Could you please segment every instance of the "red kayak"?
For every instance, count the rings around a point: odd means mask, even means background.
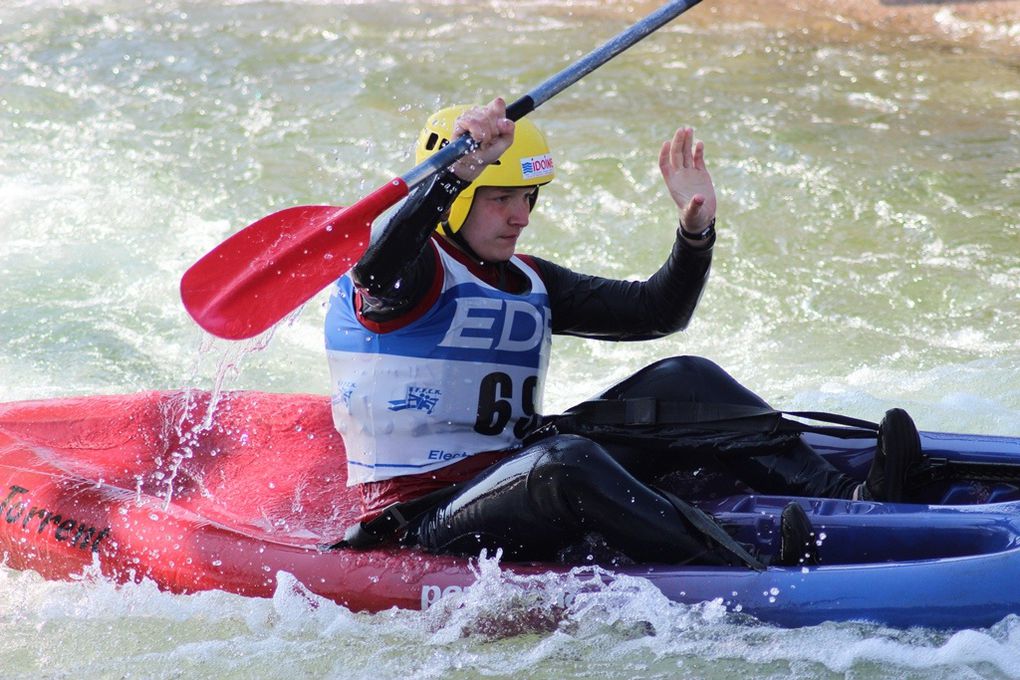
[[[151,580],[165,590],[182,594],[215,588],[247,596],[271,597],[277,587],[279,572],[289,573],[309,591],[356,610],[375,611],[391,607],[421,609],[474,583],[478,574],[470,559],[426,555],[413,549],[390,546],[370,551],[328,550],[354,519],[355,498],[347,484],[343,445],[332,424],[327,397],[239,392],[224,394],[211,410],[209,393],[184,390],[0,404],[0,518],[0,551],[9,568],[34,570],[49,579],[69,579],[92,567],[116,582]],[[902,626],[920,625],[953,628],[991,625],[1010,614],[1020,614],[1020,590],[1004,586],[1020,579],[1020,438],[922,432],[922,447],[941,470],[958,463],[993,482],[932,481],[929,505],[798,499],[825,540],[820,567],[771,567],[760,573],[745,568],[686,565],[632,565],[605,571],[583,567],[567,578],[568,566],[557,564],[505,564],[501,567],[517,575],[552,574],[540,580],[558,603],[619,573],[647,579],[672,601],[690,603],[718,600],[729,609],[782,625],[807,625],[830,620],[867,620]],[[789,499],[737,492],[729,482],[727,495],[687,493],[765,559],[778,548],[778,517]],[[864,477],[875,441],[823,437],[812,444],[845,472]]]
[[[248,596],[272,596],[280,570],[291,574],[312,591],[355,610],[375,611],[391,607],[418,608],[474,580],[466,560],[425,555],[407,548],[366,552],[321,550],[320,546],[336,543],[353,519],[353,494],[346,484],[346,463],[341,439],[333,428],[327,397],[240,392],[225,394],[215,406],[212,422],[207,424],[210,394],[187,390],[0,404],[0,517],[0,547],[10,568],[35,570],[48,579],[68,579],[96,561],[103,575],[120,582],[150,579],[166,590],[184,593],[216,588]]]

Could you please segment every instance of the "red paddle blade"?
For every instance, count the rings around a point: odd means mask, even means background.
[[[351,268],[363,254],[369,243],[372,222],[385,210],[407,195],[407,185],[398,177],[349,207],[305,206],[288,208],[263,218],[230,237],[199,260],[184,275],[181,282],[181,297],[187,311],[203,329],[221,338],[236,340],[252,337],[268,329]]]

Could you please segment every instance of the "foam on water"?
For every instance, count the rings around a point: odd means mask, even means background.
[[[936,23],[951,36],[965,36],[973,34],[977,34],[990,41],[999,41],[1016,46],[1020,44],[1020,23],[1012,23],[994,24],[989,22],[976,20],[968,20],[960,17],[949,8],[944,8],[937,12],[934,18]]]
[[[610,585],[594,586],[586,572],[575,582],[514,575],[500,570],[496,558],[480,558],[477,583],[462,593],[449,595],[424,612],[393,610],[374,615],[358,614],[307,592],[287,574],[278,574],[279,585],[272,599],[249,599],[217,592],[169,595],[147,582],[117,586],[88,574],[73,582],[47,582],[32,574],[0,569],[0,613],[5,624],[0,646],[0,665],[28,677],[65,675],[171,677],[190,676],[291,678],[308,676],[345,678],[392,677],[542,677],[628,675],[644,677],[816,677],[850,674],[854,677],[1020,677],[1020,620],[1012,616],[988,630],[951,633],[919,629],[900,631],[867,624],[829,624],[791,631],[759,625],[712,602],[690,607],[671,603],[643,579],[617,578]]]

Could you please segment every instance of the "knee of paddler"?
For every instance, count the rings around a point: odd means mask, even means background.
[[[606,474],[605,467],[613,462],[607,452],[597,443],[589,439],[574,435],[561,435],[550,439],[543,443],[544,451],[537,457],[528,477],[529,492],[534,500],[551,496],[562,498],[565,492],[573,493],[598,486],[600,480],[605,480]]]
[[[550,439],[543,443],[544,452],[536,459],[530,477],[538,476],[555,478],[574,477],[587,475],[593,466],[599,466],[603,457],[608,455],[602,447],[594,441],[578,435],[561,435]]]
[[[612,462],[605,450],[593,441],[576,435],[560,435],[544,442],[544,450],[537,458],[527,477],[527,497],[533,511],[559,530],[574,533],[582,531],[587,524],[587,516],[597,504],[601,486],[605,484],[611,473],[607,468],[607,464]]]

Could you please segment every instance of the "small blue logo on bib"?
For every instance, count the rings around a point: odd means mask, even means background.
[[[389,410],[394,411],[400,411],[408,409],[419,410],[431,415],[441,396],[441,390],[437,388],[430,388],[415,386],[408,386],[406,398],[399,400],[393,400],[389,401]]]

